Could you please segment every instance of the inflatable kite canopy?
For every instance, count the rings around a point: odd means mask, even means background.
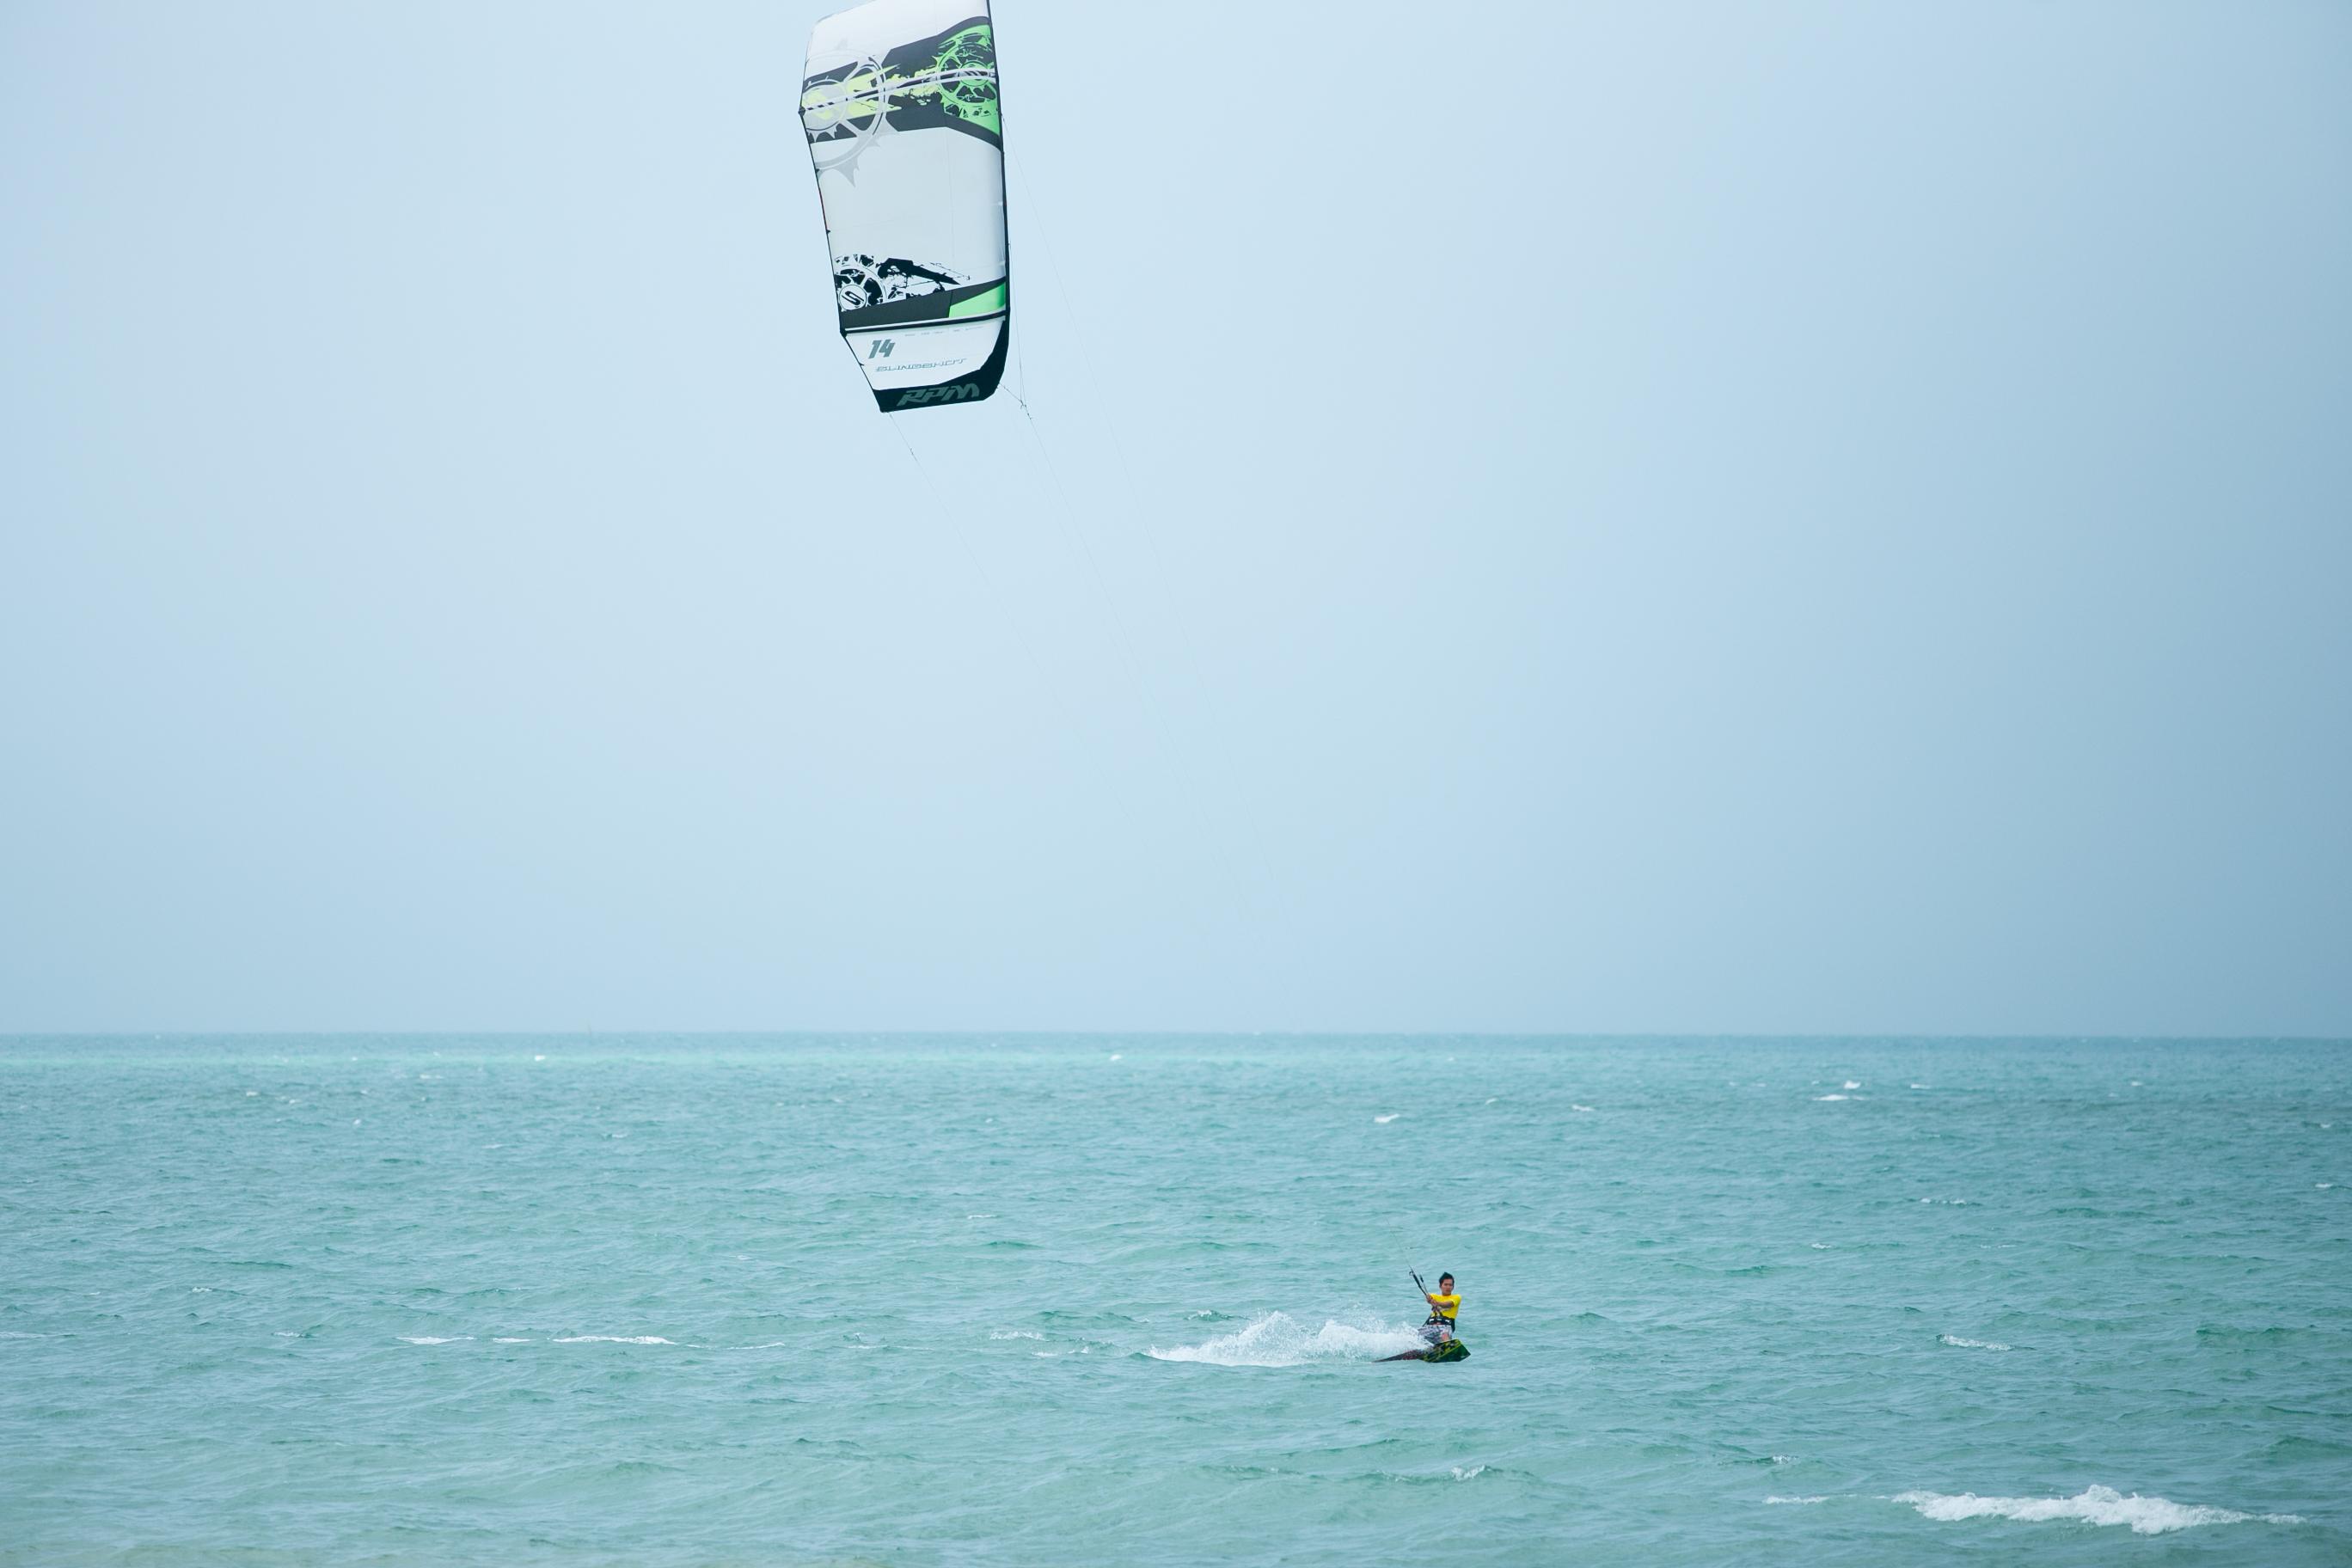
[[[983,0],[874,0],[822,20],[812,32],[800,112],[815,172],[831,255],[841,330],[882,410],[889,412],[985,400],[1002,379],[1009,338],[1009,277],[1000,96],[992,19]]]

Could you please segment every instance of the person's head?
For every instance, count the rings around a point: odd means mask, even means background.
[[[1440,1275],[1439,1283],[1439,1294],[1452,1294],[1454,1282],[1454,1277],[1449,1273]]]

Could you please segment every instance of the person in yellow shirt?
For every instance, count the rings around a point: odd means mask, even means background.
[[[1425,1293],[1433,1310],[1421,1330],[1423,1338],[1432,1344],[1441,1343],[1453,1338],[1462,1298],[1456,1293],[1454,1277],[1450,1273],[1441,1274],[1437,1291]]]

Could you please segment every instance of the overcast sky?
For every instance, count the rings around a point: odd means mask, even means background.
[[[2352,8],[2336,0],[2166,3],[1137,5],[1006,0],[1000,11],[1019,361],[984,406],[879,416],[835,331],[824,239],[794,109],[811,4],[6,4],[0,24],[0,1029],[905,1028],[2352,1033]]]

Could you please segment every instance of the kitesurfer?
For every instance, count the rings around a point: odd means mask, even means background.
[[[1432,1345],[1442,1343],[1453,1338],[1462,1298],[1455,1291],[1454,1279],[1450,1273],[1441,1274],[1436,1292],[1424,1292],[1432,1309],[1431,1313],[1420,1331],[1422,1338]]]

